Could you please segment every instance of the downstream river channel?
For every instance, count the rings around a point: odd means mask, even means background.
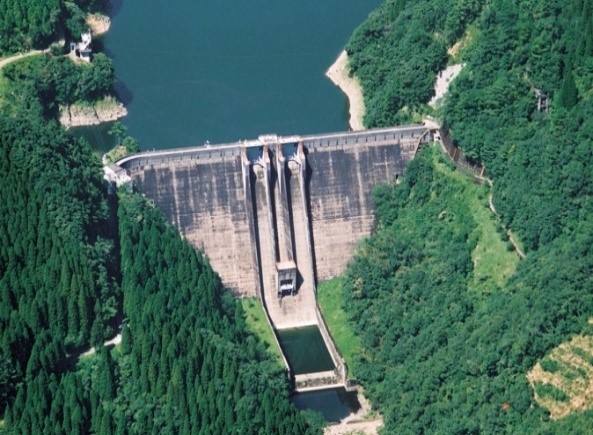
[[[103,50],[113,59],[118,80],[117,91],[130,113],[124,121],[130,135],[139,139],[142,149],[158,149],[251,139],[265,133],[296,134],[348,130],[347,99],[324,75],[345,45],[353,31],[380,2],[380,0],[322,0],[276,1],[252,0],[157,0],[149,2],[138,0],[115,0],[111,29],[100,41]],[[102,130],[95,127],[94,136]]]

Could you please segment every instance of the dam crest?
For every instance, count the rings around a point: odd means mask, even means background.
[[[132,180],[135,187],[155,204],[190,243],[205,254],[225,285],[238,296],[257,296],[262,302],[275,331],[314,325],[318,327],[334,363],[334,371],[292,375],[297,391],[343,386],[346,381],[346,369],[316,304],[316,283],[343,273],[359,241],[371,233],[375,218],[371,192],[376,185],[395,182],[415,155],[421,144],[432,140],[432,131],[422,124],[362,131],[298,136],[263,135],[256,139],[233,143],[139,153],[125,158],[112,165],[110,174]]]

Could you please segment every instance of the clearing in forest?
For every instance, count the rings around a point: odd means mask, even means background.
[[[472,253],[473,267],[473,279],[470,287],[481,292],[486,292],[504,288],[507,280],[515,271],[519,260],[502,227],[497,218],[490,210],[488,206],[488,198],[489,186],[476,184],[459,171],[454,169],[445,163],[442,152],[434,152],[434,166],[436,170],[457,182],[461,183],[465,186],[464,193],[464,201],[475,221],[476,225],[472,235],[478,240]]]
[[[473,42],[476,36],[478,31],[476,25],[469,25],[466,30],[465,34],[452,46],[448,49],[448,53],[450,57],[450,64],[460,63],[464,53],[467,49]]]
[[[535,399],[539,405],[549,410],[551,418],[555,420],[565,417],[574,412],[583,411],[593,408],[593,336],[579,335],[555,348],[531,369],[526,376],[534,392]]]

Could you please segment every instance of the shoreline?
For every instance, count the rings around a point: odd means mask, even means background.
[[[59,123],[67,129],[74,127],[86,127],[116,121],[128,115],[127,109],[115,94],[110,94],[93,102],[79,102],[69,105],[59,107]],[[109,31],[111,24],[111,20],[109,16],[99,13],[89,14],[86,17],[86,23],[93,37],[100,37]],[[70,56],[73,62],[78,62],[78,59],[71,52]]]
[[[111,24],[111,20],[109,16],[97,13],[93,14],[87,14],[86,21],[87,26],[89,27],[94,37],[98,37],[103,35],[109,31]]]
[[[126,116],[128,112],[124,105],[114,96],[109,95],[97,101],[76,103],[68,106],[60,106],[60,110],[59,123],[67,129],[74,127],[78,127],[96,125],[106,122],[113,122]]]
[[[349,76],[348,59],[348,55],[344,49],[335,61],[326,72],[326,76],[346,95],[349,102],[349,112],[350,116],[349,123],[351,129],[355,131],[365,129],[363,122],[365,111],[364,98],[363,91],[358,78]]]

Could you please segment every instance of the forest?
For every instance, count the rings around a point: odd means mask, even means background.
[[[108,0],[75,0],[71,1],[51,0],[0,0],[0,51],[0,55],[33,49],[45,48],[50,44],[62,38],[78,38],[80,33],[86,29],[85,21],[87,13],[105,11],[108,6]]]
[[[526,375],[538,362],[550,373],[561,369],[549,355],[576,336],[592,336],[593,277],[593,0],[417,0],[386,0],[355,32],[347,47],[352,69],[364,85],[367,127],[409,122],[430,114],[440,119],[469,158],[484,165],[493,185],[474,186],[433,146],[422,149],[397,186],[382,186],[374,194],[378,219],[375,234],[363,243],[342,279],[342,304],[362,344],[351,370],[372,403],[385,419],[384,433],[496,434],[501,433],[584,434],[593,432],[593,410],[582,409],[558,420],[536,401],[535,394],[570,403],[569,394],[545,383],[531,387]],[[110,59],[97,54],[95,67],[74,68],[62,57],[44,54],[5,67],[0,104],[0,308],[0,433],[285,433],[296,434],[321,433],[317,416],[296,411],[289,402],[286,376],[260,340],[247,330],[241,305],[226,292],[205,258],[192,249],[149,203],[135,193],[110,194],[101,177],[101,166],[88,144],[69,135],[56,123],[57,105],[82,99],[91,100],[107,93],[115,77]],[[101,9],[101,1],[0,1],[0,53],[45,46],[62,35],[78,33],[86,12]],[[465,64],[443,105],[435,111],[427,106],[438,72],[452,62]],[[504,231],[511,228],[527,255],[517,259]],[[548,110],[538,110],[536,90],[549,98]],[[102,343],[120,332],[121,344],[106,346]],[[486,245],[486,229],[500,240]],[[589,383],[588,375],[574,370],[572,376]],[[487,209],[490,194],[498,216]],[[582,360],[592,357],[579,348]]]
[[[379,222],[376,233],[362,245],[343,279],[345,290],[342,303],[363,343],[354,372],[386,419],[384,433],[592,433],[591,411],[581,410],[559,420],[550,419],[549,411],[537,404],[526,377],[529,370],[555,347],[580,334],[593,334],[587,319],[593,317],[592,279],[593,143],[593,4],[590,0],[556,1],[412,1],[386,1],[354,34],[348,46],[353,71],[362,81],[368,110],[365,121],[371,127],[412,120],[418,114],[432,114],[440,118],[469,158],[484,165],[493,185],[489,192],[500,218],[499,225],[513,230],[527,254],[510,277],[498,283],[477,283],[476,229],[480,223],[469,213],[467,194],[447,169],[438,149],[424,149],[408,168],[401,185],[381,188],[375,194]],[[465,65],[441,108],[434,112],[427,105],[438,70],[455,61]],[[571,397],[549,385],[539,384],[538,392],[568,402]],[[549,97],[548,110],[538,110],[536,89]],[[446,52],[461,40],[463,49],[454,55]],[[558,370],[548,359],[547,368]]]
[[[305,434],[320,433],[321,424],[318,416],[297,410],[288,399],[290,391],[284,368],[269,354],[263,342],[246,328],[241,304],[227,292],[205,258],[191,247],[140,194],[110,192],[102,177],[102,165],[87,143],[70,135],[56,122],[56,105],[82,99],[92,100],[110,90],[114,77],[110,59],[97,53],[91,65],[74,66],[70,60],[48,53],[25,59],[4,67],[0,112],[0,163],[3,174],[0,196],[0,433],[12,434],[73,433],[122,434],[268,433]],[[121,343],[104,347],[105,341],[120,333]]]

